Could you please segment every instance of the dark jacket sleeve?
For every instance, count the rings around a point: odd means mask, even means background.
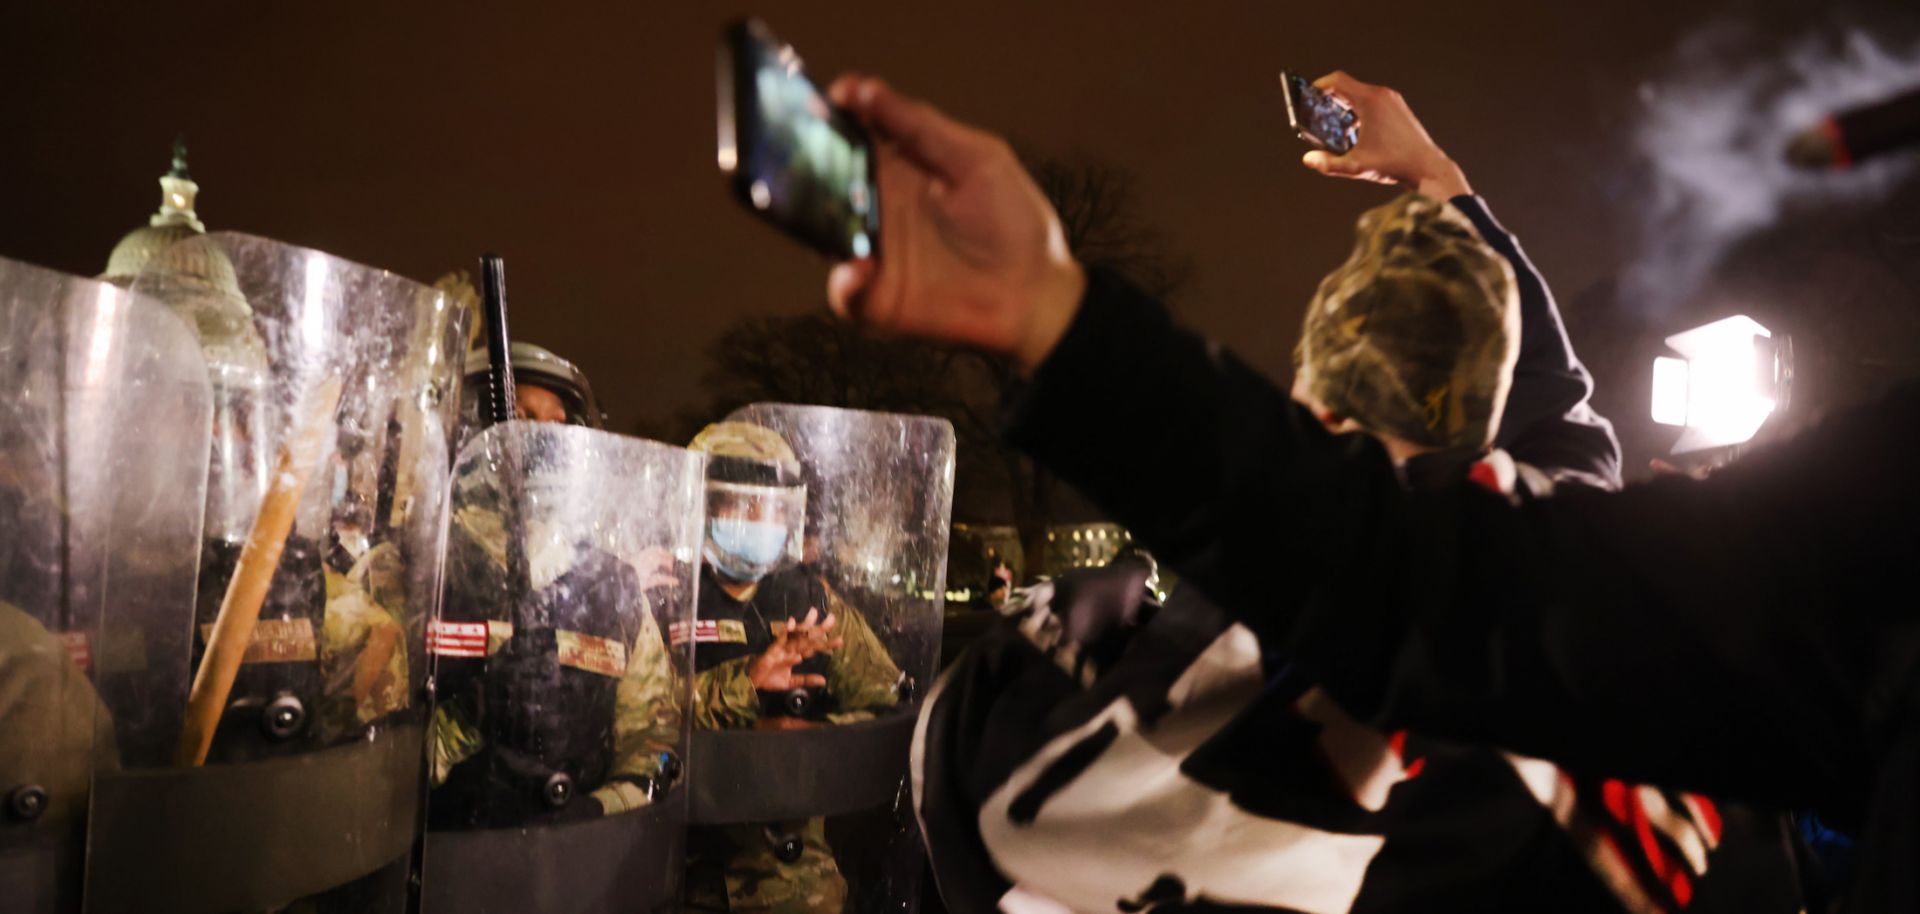
[[[1076,322],[1010,410],[1008,436],[1117,518],[1188,581],[1310,670],[1351,712],[1383,725],[1502,745],[1607,775],[1784,804],[1856,800],[1873,743],[1883,735],[1920,643],[1920,613],[1889,611],[1889,593],[1912,594],[1906,569],[1920,550],[1911,518],[1920,507],[1905,458],[1920,448],[1920,398],[1913,389],[1744,461],[1705,482],[1666,480],[1616,493],[1580,489],[1518,508],[1473,486],[1412,493],[1401,488],[1384,451],[1369,436],[1332,436],[1270,382],[1225,352],[1175,325],[1158,305],[1109,274],[1095,272]],[[1144,442],[1136,430],[1144,420],[1158,427]]]
[[[1559,482],[1575,482],[1599,488],[1616,489],[1621,485],[1621,454],[1611,424],[1591,407],[1592,378],[1575,354],[1551,292],[1518,243],[1493,216],[1483,199],[1467,194],[1450,200],[1476,227],[1484,239],[1511,264],[1516,277],[1521,314],[1522,338],[1513,378],[1495,444],[1523,462],[1539,467]]]

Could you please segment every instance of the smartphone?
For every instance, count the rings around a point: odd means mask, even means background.
[[[736,197],[749,209],[793,237],[831,257],[845,259],[873,256],[878,250],[879,212],[871,139],[851,117],[829,103],[820,89],[806,74],[797,55],[756,18],[732,22],[724,31],[718,66],[718,162]]]
[[[1357,140],[1357,117],[1349,106],[1290,71],[1282,71],[1280,76],[1285,92],[1289,123],[1298,136],[1309,143],[1338,155],[1350,151]]]

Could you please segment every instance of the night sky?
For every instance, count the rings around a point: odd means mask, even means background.
[[[665,417],[696,400],[707,343],[741,316],[818,308],[826,266],[746,216],[729,198],[714,167],[713,77],[716,36],[736,4],[213,3],[35,4],[1,13],[0,256],[96,275],[116,240],[152,213],[175,132],[187,134],[205,223],[297,242],[428,281],[491,248],[507,256],[515,331],[583,364],[619,428]],[[1614,307],[1605,282],[1636,254],[1636,165],[1627,135],[1646,100],[1642,85],[1671,69],[1686,38],[1706,28],[1738,28],[1754,47],[1820,28],[1857,25],[1913,48],[1914,4],[1466,3],[1397,0],[1368,4],[977,1],[939,4],[838,1],[770,4],[758,10],[822,78],[852,67],[879,74],[1044,156],[1098,160],[1133,175],[1139,212],[1195,270],[1176,305],[1185,318],[1277,376],[1284,376],[1301,309],[1320,275],[1346,255],[1354,215],[1390,192],[1313,176],[1296,164],[1301,145],[1287,134],[1274,72],[1284,65],[1315,75],[1335,67],[1398,87],[1541,266],[1569,309]],[[1645,371],[1641,364],[1594,364],[1602,384]],[[1662,312],[1635,318],[1647,326],[1684,318]],[[1606,324],[1598,315],[1572,315],[1577,328]]]

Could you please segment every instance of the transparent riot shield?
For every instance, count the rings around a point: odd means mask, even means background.
[[[689,450],[575,426],[514,421],[488,428],[464,445],[455,469],[442,615],[431,631],[437,701],[433,719],[423,906],[428,913],[670,911],[678,891],[686,819],[682,761],[686,756],[691,644],[669,647],[669,634],[692,625],[704,501],[704,460]]]
[[[100,696],[122,692],[164,655],[152,649],[186,630],[145,632],[122,623],[154,614],[185,612],[192,606],[206,465],[209,395],[199,350],[186,326],[158,304],[105,284],[0,259],[0,426],[0,805],[0,909],[34,912],[78,911],[89,785],[95,767],[119,764],[117,723],[107,715]]]
[[[136,692],[104,696],[120,728],[123,768],[97,774],[88,843],[86,907],[91,911],[239,911],[244,910],[399,911],[407,904],[409,870],[424,810],[427,623],[436,608],[453,421],[467,314],[431,288],[319,252],[245,235],[215,234],[180,241],[156,257],[132,284],[177,312],[196,332],[213,398],[195,604],[154,609],[137,627],[180,634],[148,649],[158,656]]]
[[[687,909],[909,912],[917,907],[923,860],[906,787],[908,751],[919,693],[935,673],[942,619],[954,458],[954,432],[945,420],[817,407],[762,404],[744,408],[697,437],[693,447],[709,452],[709,510],[695,647],[696,716],[690,767],[691,794]]]

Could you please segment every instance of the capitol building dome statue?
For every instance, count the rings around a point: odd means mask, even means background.
[[[138,281],[142,291],[163,301],[193,325],[205,348],[238,336],[254,335],[252,312],[240,290],[232,262],[212,243],[186,243],[206,233],[193,207],[200,186],[188,175],[185,141],[176,141],[170,171],[159,179],[163,191],[160,209],[150,217],[148,226],[129,232],[113,249],[101,279],[128,288]]]
[[[149,224],[127,234],[113,249],[101,279],[123,286],[129,285],[137,274],[155,257],[176,242],[205,232],[205,227],[195,214],[194,206],[199,187],[188,174],[184,141],[176,141],[171,170],[159,179],[163,191],[160,208],[149,220]]]
[[[212,538],[233,539],[243,536],[250,521],[249,511],[264,491],[269,462],[266,450],[274,405],[268,396],[269,362],[254,315],[240,288],[234,265],[219,245],[209,238],[193,207],[199,187],[188,175],[184,142],[176,142],[171,170],[159,179],[163,192],[160,207],[146,226],[130,232],[113,248],[103,280],[149,295],[168,306],[194,330],[206,361],[213,392],[214,450],[211,456],[206,534]]]

